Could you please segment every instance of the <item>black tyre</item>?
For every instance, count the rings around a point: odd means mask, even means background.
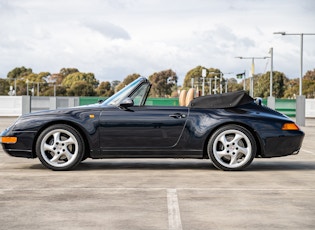
[[[59,171],[72,169],[80,163],[83,158],[85,150],[84,143],[82,137],[77,130],[68,125],[61,124],[57,124],[49,127],[42,132],[39,137],[36,143],[36,153],[43,165],[50,169]]]
[[[231,171],[241,170],[245,168],[250,165],[256,155],[257,147],[255,140],[253,136],[248,130],[241,126],[237,125],[226,125],[216,130],[209,140],[207,150],[209,157],[217,168],[222,170]]]

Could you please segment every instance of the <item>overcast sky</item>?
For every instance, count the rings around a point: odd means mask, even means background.
[[[256,57],[268,56],[269,47],[274,47],[274,70],[283,72],[290,78],[298,77],[300,72],[300,36],[288,36],[274,35],[273,32],[284,31],[291,33],[315,33],[315,0],[170,0],[0,0],[0,78],[5,78],[8,72],[16,67],[24,66],[32,69],[36,73],[46,71],[57,74],[62,67],[77,68],[83,72],[93,72],[99,81],[123,80],[128,74],[137,73],[147,77],[153,73],[171,68],[179,75],[181,84],[184,77],[189,70],[199,65],[221,69],[222,73],[237,73],[250,70],[251,60],[239,60],[235,56]],[[315,69],[315,36],[304,36],[304,72]],[[270,60],[255,60],[255,73],[263,73],[270,69]],[[227,78],[234,74],[226,74]]]

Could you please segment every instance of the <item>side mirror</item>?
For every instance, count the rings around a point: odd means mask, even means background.
[[[256,104],[261,106],[262,104],[262,98],[258,97],[254,99]]]
[[[126,108],[130,107],[134,105],[134,103],[133,99],[132,99],[129,97],[125,98],[119,105],[121,107]]]

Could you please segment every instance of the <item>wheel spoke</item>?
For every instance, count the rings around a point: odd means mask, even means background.
[[[228,142],[227,138],[226,140],[226,135],[222,135],[219,139],[220,143],[221,142],[225,147]]]
[[[76,144],[75,140],[73,138],[69,137],[68,139],[62,141],[61,143],[65,144],[65,146],[70,146],[68,145]]]
[[[243,153],[241,154],[247,155],[249,152],[249,148],[248,147],[244,148],[246,147],[242,147],[238,146],[238,150],[236,151],[239,153]]]
[[[63,153],[64,157],[65,155],[68,161],[73,157],[73,155],[68,149],[64,151],[66,152]]]
[[[230,156],[230,154],[226,152],[225,148],[224,150],[220,151],[216,151],[216,153],[219,157],[220,158],[227,156]]]
[[[57,154],[56,153],[50,161],[56,163],[58,163],[59,159],[60,159],[61,155]]]
[[[53,145],[48,145],[50,144],[45,143],[43,147],[44,151],[47,151],[54,152],[53,146],[54,147]]]
[[[234,165],[238,163],[237,161],[238,157],[238,154],[232,154],[231,157],[231,161],[230,159],[229,165],[233,166]]]
[[[54,140],[54,144],[55,144],[60,141],[60,132],[56,132],[53,134]]]
[[[230,142],[235,142],[236,143],[245,137],[243,137],[243,136],[237,133],[236,133],[232,141]]]

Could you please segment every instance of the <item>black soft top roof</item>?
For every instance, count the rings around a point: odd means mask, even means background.
[[[244,91],[235,91],[237,92],[232,92],[228,93],[220,94],[209,95],[195,98],[191,101],[190,106],[192,108],[227,108],[236,107],[236,106],[250,103],[254,101],[255,100]]]

